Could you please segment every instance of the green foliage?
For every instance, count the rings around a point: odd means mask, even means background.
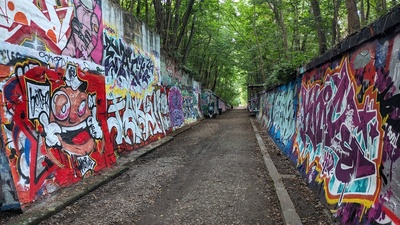
[[[262,84],[267,88],[272,88],[290,81],[293,77],[296,69],[318,56],[319,48],[317,28],[322,30],[326,36],[328,49],[333,47],[340,39],[346,37],[346,11],[343,0],[336,11],[333,0],[319,0],[321,15],[321,27],[316,27],[310,1],[300,0],[196,0],[189,17],[188,26],[183,26],[183,21],[179,23],[178,32],[183,31],[184,36],[181,44],[176,49],[170,48],[169,44],[161,46],[179,61],[184,62],[183,68],[200,81],[205,89],[211,89],[232,105],[243,103],[246,96],[247,85]],[[120,0],[121,6],[152,27],[156,27],[154,4],[156,2],[160,3],[165,13],[171,12],[173,22],[176,14],[181,21],[189,5],[190,0],[181,0],[180,9],[175,9],[179,0]],[[375,19],[385,12],[385,6],[389,8],[394,6],[393,0],[387,4],[380,5],[384,1],[380,0],[365,1],[361,0],[357,3],[361,13],[368,15],[367,21]],[[172,29],[165,25],[169,31],[161,29],[161,39],[169,41],[162,35],[169,35],[168,37],[175,35]],[[332,14],[338,10],[338,20],[335,25],[336,33],[334,38]],[[283,18],[281,22],[276,21],[278,17]],[[361,11],[361,3],[364,3],[364,7]],[[146,3],[148,12],[146,13]]]
[[[278,86],[289,82],[295,78],[295,71],[296,67],[293,67],[290,63],[286,62],[281,62],[281,63],[274,65],[269,75],[265,81],[264,86],[267,90],[271,89]]]

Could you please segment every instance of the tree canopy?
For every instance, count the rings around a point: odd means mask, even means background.
[[[202,83],[203,88],[210,89],[231,104],[236,105],[247,100],[245,92],[247,85],[262,84],[268,89],[287,82],[291,77],[295,69],[327,51],[348,35],[375,20],[397,4],[396,0],[389,1],[383,0],[273,0],[126,0],[120,0],[120,5],[155,30],[160,33],[162,51],[166,52],[177,60],[193,76]]]

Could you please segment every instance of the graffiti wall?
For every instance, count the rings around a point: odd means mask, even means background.
[[[170,132],[185,125],[196,121],[199,116],[199,97],[201,93],[201,84],[195,81],[188,73],[181,71],[175,61],[160,55],[160,36],[111,1],[103,0],[0,0],[0,141],[0,210],[22,210],[26,204],[34,201],[43,196],[92,176],[116,163],[119,154],[128,153],[166,136]],[[162,69],[159,65],[168,65]]]
[[[114,148],[119,152],[132,150],[165,136],[171,127],[170,116],[168,108],[167,89],[158,85],[159,76],[156,63],[153,55],[149,55],[132,45],[125,44],[123,40],[108,36],[105,32],[104,37],[104,49],[105,55],[104,59],[108,107],[108,119],[109,131],[112,137]],[[182,105],[179,105],[182,111]]]
[[[197,108],[198,108],[198,102],[197,95],[191,90],[183,90],[182,93],[182,107],[185,120],[186,123],[190,123],[196,121],[199,116]]]
[[[219,105],[217,96],[210,90],[206,90],[201,93],[201,110],[204,116],[208,115],[209,111],[209,107],[212,106],[213,109],[215,114],[218,114],[218,107]]]
[[[1,14],[0,21],[0,41],[10,43],[35,49],[39,51],[51,52],[57,55],[65,55],[95,62],[100,65],[102,57],[102,22],[101,1],[97,0],[90,1],[78,0],[65,1],[29,0],[22,2],[18,0],[0,0],[0,10]]]
[[[268,130],[269,134],[274,140],[281,149],[288,155],[292,152],[294,135],[296,131],[296,115],[298,107],[298,99],[295,97],[298,96],[299,90],[299,85],[300,83],[298,79],[297,81],[293,81],[288,84],[284,86],[281,86],[269,92],[267,92],[261,96],[262,106],[260,110],[261,114],[260,120],[263,126]]]
[[[297,165],[310,186],[318,186],[328,204],[332,206],[335,214],[343,224],[400,224],[400,173],[400,139],[400,110],[400,79],[399,75],[400,61],[400,34],[392,34],[363,44],[353,51],[344,54],[335,60],[326,62],[319,66],[307,71],[299,79],[268,92],[261,97],[262,110],[260,118],[271,136],[277,144]]]
[[[83,64],[72,58],[56,56],[51,53],[41,52],[14,45],[3,44],[0,53],[5,53],[16,56],[11,58],[3,57],[0,63],[1,73],[0,71],[1,100],[2,136],[4,140],[4,152],[9,160],[9,164],[19,200],[22,204],[30,202],[45,194],[50,193],[62,187],[76,182],[83,178],[111,165],[115,162],[115,156],[109,145],[111,144],[108,134],[105,114],[106,108],[105,82],[104,77],[96,72],[98,66],[89,62]]]

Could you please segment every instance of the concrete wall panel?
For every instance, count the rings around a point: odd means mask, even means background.
[[[325,200],[333,209],[343,224],[400,224],[400,185],[399,181],[400,149],[400,115],[399,64],[400,35],[388,34],[358,46],[352,50],[307,71],[296,80],[262,94],[260,102],[262,107],[259,117],[273,139],[283,152],[290,157],[302,173],[310,186],[317,186]]]
[[[198,115],[198,97],[201,92],[200,85],[195,86],[193,79],[189,74],[185,74],[185,84],[181,82],[183,72],[177,69],[167,73],[168,69],[161,70],[159,65],[168,65],[168,68],[179,68],[175,61],[160,55],[160,36],[127,12],[122,10],[114,0],[30,1],[0,0],[0,116],[1,120],[0,171],[0,210],[20,209],[44,195],[51,194],[60,188],[68,186],[109,167],[115,163],[119,154],[130,152],[161,138],[171,131],[197,119]],[[163,83],[161,77],[169,81]]]

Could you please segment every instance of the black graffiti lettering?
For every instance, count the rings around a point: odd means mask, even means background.
[[[48,54],[50,53],[43,52],[39,52],[39,57],[41,57],[42,58],[44,62],[48,63],[52,63],[57,65],[58,67],[62,67],[66,65],[66,60],[59,56],[55,56]]]
[[[9,61],[12,61],[18,58],[21,58],[21,54],[19,53],[13,52],[15,51],[5,50],[0,50],[0,52],[1,58],[6,59]]]
[[[32,90],[32,88],[29,88],[30,92],[29,90],[30,96],[29,95],[30,102],[31,112],[35,112],[39,110],[42,110],[46,108],[49,108],[50,96],[49,92],[41,89],[38,89]]]
[[[106,75],[111,77],[119,81],[124,81],[130,86],[125,88],[136,87],[146,88],[149,84],[154,73],[154,63],[151,59],[140,54],[136,54],[132,48],[124,45],[123,41],[113,39],[105,34],[104,40],[105,50],[104,54],[105,56],[104,63],[106,71]]]
[[[86,173],[94,168],[95,164],[96,164],[94,160],[87,156],[83,156],[85,157],[78,157],[77,159],[78,169],[81,171],[82,175],[86,174]]]

